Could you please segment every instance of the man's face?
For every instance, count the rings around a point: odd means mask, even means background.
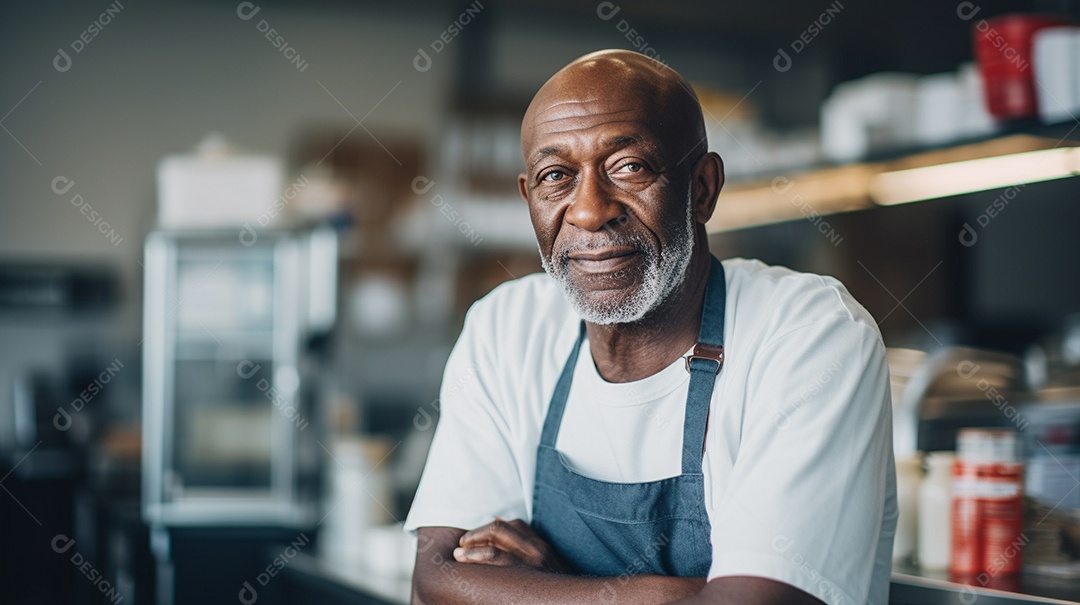
[[[571,304],[585,320],[600,324],[627,323],[639,320],[663,302],[682,282],[692,254],[695,224],[690,197],[689,149],[675,149],[678,136],[665,136],[654,101],[633,90],[588,91],[537,105],[528,115],[523,130],[526,170],[519,183],[523,197],[527,199],[544,269],[562,285]]]

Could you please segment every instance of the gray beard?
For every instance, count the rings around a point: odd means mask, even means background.
[[[618,304],[597,304],[588,302],[586,292],[576,286],[569,275],[568,259],[562,254],[550,259],[540,253],[543,268],[561,286],[568,301],[575,312],[588,322],[603,325],[630,323],[637,322],[662,304],[683,282],[692,257],[694,238],[693,205],[687,200],[686,222],[672,236],[666,249],[662,251],[655,250],[649,241],[636,234],[627,238],[625,242],[642,251],[645,256],[646,268],[640,285],[627,299]]]

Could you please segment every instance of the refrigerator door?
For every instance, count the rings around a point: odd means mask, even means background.
[[[300,474],[298,448],[315,437],[299,395],[300,378],[298,370],[305,289],[299,285],[299,272],[306,248],[303,236],[287,233],[261,233],[256,243],[239,244],[235,232],[156,232],[149,237],[146,246],[144,394],[144,501],[147,520],[163,524],[228,523],[303,523],[312,513],[311,503],[303,501],[297,489]]]

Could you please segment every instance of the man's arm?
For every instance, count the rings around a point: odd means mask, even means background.
[[[421,528],[413,584],[413,603],[553,603],[578,602],[601,603],[666,603],[734,605],[821,605],[821,601],[792,586],[765,578],[742,576],[717,578],[705,585],[703,578],[683,578],[643,575],[614,578],[583,577],[566,572],[567,567],[523,521],[497,521],[469,532],[454,528]]]
[[[453,553],[466,531],[457,528],[437,527],[424,527],[419,529],[418,549],[413,578],[412,604],[447,605],[485,604],[500,605],[510,602],[521,604],[582,603],[660,604],[695,595],[704,585],[704,578],[682,578],[644,575],[613,578],[597,578],[547,571],[524,562],[459,562]]]
[[[676,601],[676,605],[823,605],[823,602],[805,592],[787,584],[762,577],[740,576],[718,577],[709,582],[696,595]]]

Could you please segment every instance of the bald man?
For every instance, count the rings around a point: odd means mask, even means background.
[[[524,116],[521,133],[526,172],[518,178],[521,197],[527,201],[545,272],[506,283],[473,305],[445,370],[439,425],[406,528],[418,534],[413,603],[613,603],[851,604],[886,603],[896,510],[887,366],[875,322],[838,281],[743,259],[718,260],[710,255],[705,228],[724,180],[722,160],[708,149],[700,106],[688,83],[672,69],[634,52],[604,51],[580,57],[555,74],[537,93]]]

